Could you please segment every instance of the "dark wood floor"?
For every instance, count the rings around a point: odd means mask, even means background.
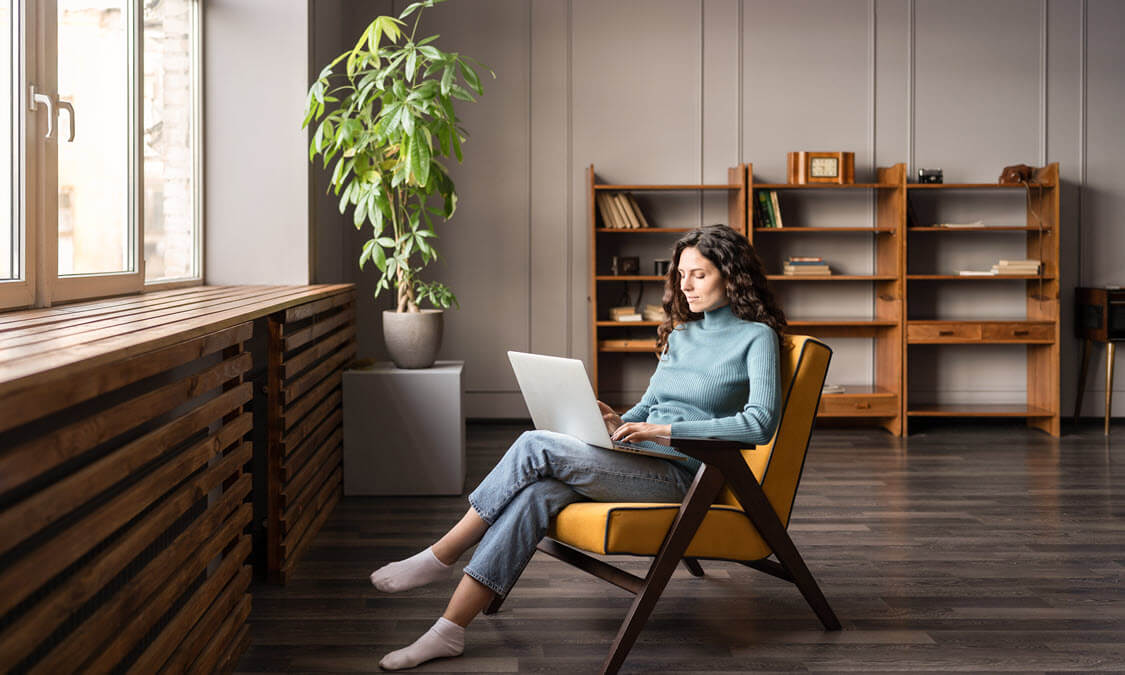
[[[951,425],[899,439],[878,431],[818,429],[794,509],[790,532],[843,624],[843,632],[825,633],[794,586],[732,563],[704,563],[704,579],[677,572],[626,663],[623,672],[912,671],[983,671],[990,672],[1125,671],[1125,428],[1118,424],[1112,442],[1101,435],[1101,422],[1089,422],[1058,439],[1015,425]],[[238,665],[241,672],[373,672],[381,655],[413,640],[441,614],[455,581],[396,595],[380,595],[366,579],[373,568],[416,552],[448,528],[467,507],[463,498],[345,498],[303,558],[295,578],[286,588],[254,587],[250,648]],[[421,672],[597,672],[632,597],[628,594],[537,553],[499,615],[480,618],[468,628],[464,657],[423,665]],[[471,488],[524,427],[471,424],[468,431]],[[643,574],[645,561],[616,557],[631,571]]]

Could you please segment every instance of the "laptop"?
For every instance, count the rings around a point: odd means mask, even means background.
[[[509,351],[508,356],[536,429],[564,433],[596,447],[622,452],[680,460],[685,458],[671,449],[613,441],[606,427],[582,361],[573,359]]]

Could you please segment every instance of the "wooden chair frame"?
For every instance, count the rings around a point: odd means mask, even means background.
[[[702,462],[670,528],[644,579],[551,538],[543,538],[537,549],[632,593],[636,596],[618,632],[602,669],[602,673],[617,673],[640,633],[677,565],[682,560],[692,576],[703,576],[703,571],[697,560],[683,556],[697,531],[725,484],[729,486],[748,517],[777,560],[738,561],[747,566],[795,584],[827,630],[841,630],[841,625],[755,476],[740,452],[745,444],[735,441],[695,438],[672,438],[662,442]],[[499,610],[505,598],[498,595],[483,613],[492,614]]]

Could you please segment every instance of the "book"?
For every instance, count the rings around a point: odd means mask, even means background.
[[[802,262],[811,262],[820,263],[824,260],[820,257],[796,256],[791,256],[787,258],[787,262],[791,263]]]
[[[831,276],[831,271],[830,267],[826,265],[818,266],[799,266],[783,265],[783,274],[790,276]]]
[[[667,317],[662,306],[661,305],[647,304],[642,313],[644,320],[649,321],[654,321],[663,322]]]
[[[643,320],[642,315],[634,313],[632,314],[623,314],[615,316],[612,320],[619,322],[639,322]]]
[[[780,211],[778,195],[777,190],[771,190],[770,195],[771,203],[773,211],[772,211],[775,224],[775,227],[780,228],[784,227]]]
[[[639,223],[641,228],[647,228],[651,227],[638,203],[632,194],[628,193],[626,196],[628,201],[632,208]]]
[[[843,385],[835,384],[829,384],[825,383],[822,388],[822,394],[835,394],[844,393],[846,389]]]
[[[622,221],[627,229],[639,229],[639,223],[635,219],[631,207],[623,193],[615,193],[613,196],[614,202],[619,212]]]
[[[598,192],[595,199],[602,222],[603,228],[616,229],[620,229],[621,225],[617,222],[616,211],[610,202],[610,195],[603,192]]]
[[[762,227],[767,228],[774,228],[775,226],[772,220],[772,215],[770,212],[769,198],[765,191],[758,191],[758,200],[761,206],[763,217]]]
[[[960,270],[958,273],[959,276],[996,276],[996,273],[993,271],[969,270]]]
[[[632,306],[619,306],[610,308],[609,313],[611,317],[616,319],[617,316],[621,315],[636,314],[637,310]]]

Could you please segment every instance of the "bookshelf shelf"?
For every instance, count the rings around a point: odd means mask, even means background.
[[[690,231],[695,228],[650,227],[648,228],[627,229],[623,228],[596,228],[595,233],[628,234],[660,234],[685,233]]]
[[[820,282],[841,281],[897,281],[898,277],[894,275],[853,275],[835,274],[823,276],[771,274],[766,276],[768,280],[775,281],[816,281]]]
[[[932,404],[920,405],[907,409],[907,415],[911,417],[1004,417],[1027,418],[1042,418],[1049,419],[1055,417],[1057,413],[1044,408],[1015,404],[980,404],[964,405]]]
[[[615,327],[613,328],[638,326],[641,327],[658,327],[661,322],[649,321],[622,321],[603,320],[595,322],[596,327]]]
[[[744,186],[737,184],[668,184],[664,185],[656,184],[598,184],[594,186],[594,191],[609,191],[613,192],[628,191],[704,191],[741,190]]]
[[[933,184],[913,183],[906,186],[907,190],[934,190],[967,189],[990,189],[1013,190],[1024,190],[1025,186],[1021,183],[1011,184],[989,183],[973,183]],[[1033,189],[1049,189],[1054,187],[1054,184],[1036,183],[1032,183],[1028,186]]]
[[[793,190],[820,189],[897,189],[901,187],[898,183],[855,183],[847,184],[825,183],[793,184],[785,183],[755,183],[753,188],[758,189]]]
[[[1047,231],[1049,227],[1025,226],[987,226],[956,228],[944,227],[935,227],[927,226],[925,227],[911,227],[907,228],[908,232],[976,232],[1018,232],[1022,233],[1031,232]]]
[[[1010,280],[1043,280],[1047,281],[1055,279],[1049,275],[956,275],[928,274],[907,274],[907,280],[943,280],[950,281],[954,280],[961,281],[987,281]]]
[[[664,281],[665,276],[649,275],[631,275],[627,276],[617,275],[595,275],[595,281],[637,282],[644,281]]]
[[[782,227],[778,228],[760,227],[754,227],[755,234],[780,233],[796,234],[803,233],[896,233],[898,228],[890,227]]]
[[[788,320],[788,325],[792,328],[821,328],[844,327],[865,327],[882,328],[897,327],[900,323],[896,320],[883,320],[861,319],[838,318],[834,319],[822,319],[810,320],[792,319]]]

